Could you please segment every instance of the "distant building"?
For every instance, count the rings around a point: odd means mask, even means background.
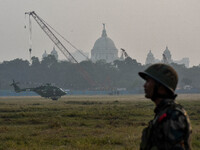
[[[50,54],[51,55],[55,56],[56,60],[58,60],[58,54],[56,50],[55,51],[55,47],[53,47],[53,49]],[[49,55],[46,51],[46,49],[42,56],[42,60],[43,59]]]
[[[155,58],[151,51],[151,49],[147,55],[147,57],[145,63],[146,64],[154,64],[155,62]]]
[[[172,60],[171,53],[166,45],[166,48],[163,53],[163,57],[162,62],[165,63],[172,63],[173,61]]]
[[[47,51],[46,53],[46,49],[42,56],[42,60],[43,59],[48,56]]]
[[[175,60],[174,62],[178,64],[184,64],[188,69],[189,67],[189,58],[183,58],[180,60]]]
[[[54,45],[52,52],[51,50],[51,55],[54,55],[56,59],[57,61],[58,59],[58,54],[56,50],[55,51],[55,47]]]
[[[162,58],[162,60],[156,59],[154,57],[152,51],[151,53],[151,49],[147,55],[146,61],[145,64],[152,64],[160,62],[165,63],[169,63],[167,64],[173,63],[182,64],[186,66],[184,67],[189,67],[189,58],[183,58],[180,60],[173,60],[172,57],[171,53],[166,45],[166,48],[163,53]]]
[[[99,60],[104,60],[109,63],[115,61],[113,60],[119,59],[118,56],[118,49],[116,48],[114,43],[107,35],[105,27],[105,24],[103,24],[103,29],[101,37],[98,39],[96,41],[91,51],[91,59],[94,63],[95,62]]]

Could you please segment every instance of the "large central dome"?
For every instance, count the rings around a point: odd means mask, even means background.
[[[105,28],[105,24],[103,24],[103,28],[102,35],[99,39],[97,39],[94,45],[92,50],[91,51],[91,57],[92,61],[97,62],[95,61],[102,60],[106,60],[106,62],[112,62],[117,59],[118,59],[118,51],[116,47],[115,46],[114,42],[108,37],[107,38],[107,34]]]

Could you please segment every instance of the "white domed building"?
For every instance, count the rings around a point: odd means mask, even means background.
[[[108,37],[105,29],[105,24],[103,24],[103,29],[101,37],[98,39],[96,41],[94,45],[92,50],[91,51],[91,59],[94,63],[95,62],[99,60],[104,60],[108,63],[112,62],[117,59],[119,59],[118,54],[118,50],[115,46],[114,42]]]
[[[163,53],[163,58],[162,62],[167,63],[172,63],[173,61],[171,56],[171,52],[169,50],[167,45],[166,48]]]
[[[156,59],[155,58],[152,52],[151,53],[151,49],[147,55],[146,62],[145,61],[146,66],[148,64],[161,63],[159,62],[164,63],[165,63],[169,64],[174,63],[185,65],[185,67],[187,67],[188,69],[189,65],[189,58],[187,57],[183,58],[180,60],[172,60],[172,56],[170,51],[169,50],[167,45],[166,48],[163,53],[163,57],[162,60]]]
[[[55,56],[56,60],[58,60],[58,53],[55,49],[55,47],[53,47],[53,49],[50,54],[51,55]],[[42,58],[43,60],[46,56],[47,58],[49,54],[46,52],[46,49],[42,56]]]

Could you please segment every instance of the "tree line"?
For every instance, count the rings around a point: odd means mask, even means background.
[[[10,86],[13,80],[19,82],[21,87],[35,87],[43,84],[50,83],[57,86],[65,89],[76,90],[110,90],[120,88],[125,88],[128,90],[142,90],[143,88],[144,81],[138,76],[138,72],[143,70],[150,65],[143,65],[139,63],[134,59],[128,57],[124,60],[116,60],[112,63],[107,63],[102,60],[94,63],[90,61],[83,61],[79,63],[74,64],[67,61],[57,61],[53,55],[49,55],[40,61],[37,57],[32,57],[32,63],[26,60],[19,59],[19,58],[9,61],[5,61],[0,64],[0,90],[13,89]],[[179,77],[179,82],[178,87],[182,88],[187,85],[200,89],[200,66],[194,66],[190,68],[187,68],[183,65],[179,65],[174,63],[170,65],[172,65],[178,73]]]

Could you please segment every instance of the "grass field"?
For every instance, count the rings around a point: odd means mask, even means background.
[[[153,118],[153,113],[154,105],[150,100],[146,100],[143,95],[137,95],[135,96],[67,96],[55,101],[38,97],[22,97],[0,98],[0,150],[69,150],[138,150],[141,136],[141,131],[147,124],[149,120]],[[189,114],[193,128],[192,141],[193,150],[200,150],[200,95],[180,95],[176,100],[183,105]]]

